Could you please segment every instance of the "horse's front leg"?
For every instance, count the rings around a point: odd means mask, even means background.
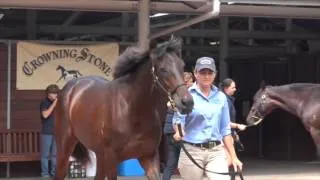
[[[154,155],[148,156],[144,156],[140,158],[139,157],[139,161],[142,166],[146,172],[146,177],[147,175],[148,180],[159,180],[161,179],[160,174],[159,160],[159,156],[157,152],[155,152]]]
[[[312,127],[310,129],[310,133],[312,137],[316,147],[317,153],[317,159],[320,160],[320,129],[319,129]]]

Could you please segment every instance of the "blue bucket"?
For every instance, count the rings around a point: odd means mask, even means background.
[[[125,161],[124,161],[118,165],[118,175],[121,176],[144,176],[145,174],[144,170],[141,166],[138,160],[136,159],[130,159]]]

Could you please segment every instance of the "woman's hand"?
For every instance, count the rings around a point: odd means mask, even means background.
[[[177,133],[174,133],[173,137],[175,141],[181,141],[182,139],[182,138],[179,133],[180,132],[175,132]]]
[[[233,167],[236,172],[240,171],[241,172],[242,171],[242,167],[243,165],[241,161],[237,158],[234,158],[232,161],[232,163]]]
[[[175,133],[173,135],[174,140],[177,141],[181,141],[183,136],[185,135],[185,133],[182,127],[181,128],[182,132],[182,136],[179,131],[178,125],[175,125],[174,127]]]
[[[246,125],[242,124],[238,124],[237,128],[241,131],[243,131],[248,127]]]

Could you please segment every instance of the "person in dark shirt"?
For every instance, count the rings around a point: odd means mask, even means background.
[[[225,94],[227,98],[229,109],[230,119],[231,123],[230,123],[232,134],[233,137],[235,142],[236,148],[237,150],[241,151],[243,150],[243,146],[237,133],[236,130],[244,131],[246,129],[246,125],[242,124],[236,123],[236,110],[234,104],[234,100],[235,100],[234,96],[236,89],[236,85],[235,81],[229,78],[225,78],[220,84],[220,88]]]
[[[168,150],[168,156],[166,165],[163,172],[163,180],[170,180],[172,175],[173,175],[177,167],[178,162],[181,149],[181,147],[178,142],[173,139],[173,133],[174,135],[175,131],[173,128],[172,122],[173,114],[170,103],[167,104],[168,107],[168,111],[164,127],[164,133],[167,137]],[[184,72],[184,81],[186,85],[188,88],[193,84],[194,80],[193,74],[190,72]]]
[[[56,163],[56,146],[55,139],[53,134],[54,130],[54,117],[53,112],[57,102],[57,95],[59,91],[59,87],[54,84],[50,84],[46,89],[46,97],[41,101],[40,106],[40,113],[42,126],[41,133],[41,176],[44,177],[54,176],[55,175]],[[49,174],[49,157],[51,154],[51,170]]]

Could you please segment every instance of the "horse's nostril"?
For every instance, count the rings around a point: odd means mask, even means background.
[[[181,99],[183,100],[181,101],[184,106],[193,106],[193,100],[190,98],[184,97],[186,98]]]
[[[185,105],[188,103],[188,100],[184,98],[182,100],[182,104]]]
[[[186,97],[181,99],[181,103],[183,107],[182,110],[182,114],[186,114],[191,112],[193,108],[194,104],[193,99],[191,98]]]

